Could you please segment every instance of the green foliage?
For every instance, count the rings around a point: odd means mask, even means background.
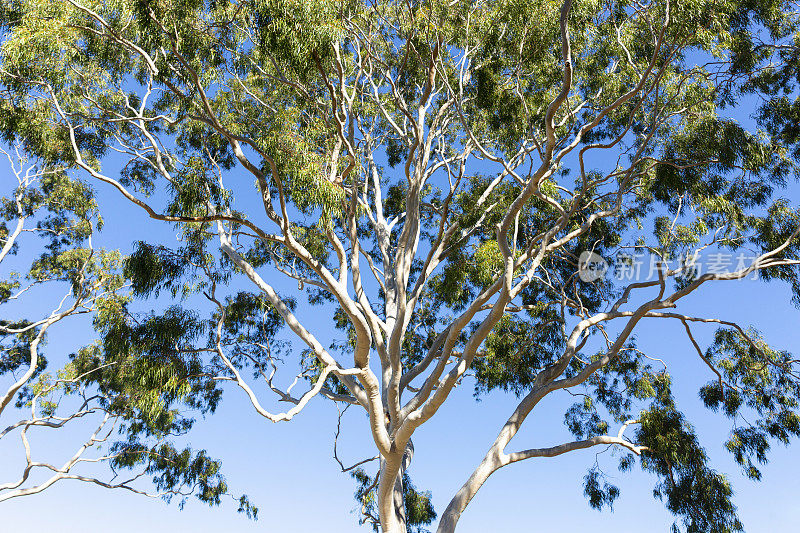
[[[437,515],[431,501],[432,496],[430,491],[418,492],[408,473],[404,473],[402,481],[404,492],[404,503],[406,514],[407,530],[412,533],[425,533],[428,531],[424,526],[428,525],[436,519]]]
[[[716,334],[714,343],[705,356],[717,365],[722,373],[722,378],[703,387],[700,391],[700,396],[706,406],[715,411],[721,410],[728,417],[738,422],[725,445],[747,476],[754,479],[761,479],[761,473],[754,463],[766,464],[771,440],[787,445],[792,437],[800,436],[800,382],[795,378],[792,368],[794,359],[790,353],[777,351],[769,347],[756,332],[750,331],[746,337],[736,330],[720,329]]]
[[[592,469],[584,478],[584,495],[588,498],[590,506],[598,510],[602,510],[606,506],[613,511],[613,503],[619,496],[619,488],[604,481],[601,486],[600,481],[603,475],[596,469]]]
[[[661,480],[654,490],[654,495],[665,500],[668,509],[682,518],[686,533],[742,531],[742,526],[735,514],[736,509],[731,500],[734,492],[725,477],[707,466],[707,457],[691,427],[686,423],[682,414],[668,404],[655,407],[642,415],[641,424],[636,436],[638,441],[650,449],[642,457],[642,468],[659,476]]]
[[[144,474],[153,474],[152,481],[156,489],[165,493],[164,500],[171,501],[174,492],[188,489],[193,492],[197,499],[212,506],[220,504],[222,496],[227,494],[228,486],[220,473],[221,463],[208,457],[205,451],[194,452],[189,448],[179,450],[166,443],[148,447],[135,441],[115,443],[111,448],[112,453],[116,454],[111,465],[115,468],[133,469],[143,465]],[[257,519],[258,509],[251,504],[246,496],[242,496],[239,500],[238,512],[247,514],[248,518]],[[182,509],[187,499],[183,496],[180,505]]]
[[[133,292],[138,296],[145,297],[151,294],[157,296],[162,289],[169,289],[175,297],[181,287],[177,284],[191,268],[191,260],[198,260],[192,249],[185,249],[174,251],[162,246],[156,246],[140,241],[135,244],[135,250],[125,260],[124,274],[131,282]]]
[[[485,341],[485,354],[475,364],[477,382],[475,394],[487,392],[497,387],[520,394],[529,388],[538,373],[548,364],[552,363],[554,355],[563,342],[552,310],[543,305],[538,309],[532,310],[526,318],[505,316],[494,328]]]

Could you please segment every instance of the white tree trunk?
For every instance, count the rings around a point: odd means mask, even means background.
[[[456,494],[450,502],[442,515],[437,529],[437,533],[454,533],[459,519],[462,513],[472,499],[483,484],[493,472],[502,466],[499,456],[494,448],[488,454],[466,482]]]
[[[378,503],[382,533],[406,533],[406,521],[401,470],[402,457],[393,457],[388,460],[382,460],[378,490]]]

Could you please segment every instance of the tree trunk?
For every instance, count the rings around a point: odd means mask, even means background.
[[[502,466],[502,463],[495,447],[493,447],[467,481],[456,494],[450,502],[442,515],[437,529],[437,533],[454,533],[459,519],[462,513],[479,489],[492,473]]]
[[[377,497],[382,533],[406,533],[406,517],[404,503],[402,477],[401,473],[402,457],[393,457],[381,460],[380,478]]]

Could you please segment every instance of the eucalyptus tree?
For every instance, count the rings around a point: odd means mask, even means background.
[[[74,467],[86,459],[82,451],[104,440],[99,434],[109,420],[104,420],[91,437],[65,465],[58,467],[33,459],[28,431],[43,428],[60,428],[94,413],[93,399],[84,395],[82,405],[66,414],[58,408],[63,391],[76,386],[79,380],[70,367],[61,369],[55,379],[45,371],[49,362],[42,352],[49,331],[58,328],[59,324],[89,313],[105,300],[113,299],[122,287],[119,271],[120,255],[92,249],[91,236],[97,222],[96,205],[86,185],[72,180],[60,168],[43,168],[32,162],[16,147],[14,155],[4,150],[10,172],[6,175],[17,179],[5,184],[12,193],[3,199],[2,249],[0,262],[7,277],[2,282],[3,319],[0,328],[2,336],[2,356],[0,370],[5,381],[10,381],[0,401],[0,412],[5,422],[10,415],[16,419],[0,433],[4,444],[19,432],[25,457],[20,479],[0,485],[0,501],[39,492],[60,479],[75,476]],[[48,469],[52,475],[47,482],[30,487],[30,475],[37,469]],[[44,294],[57,294],[43,312],[33,303]],[[12,269],[20,264],[26,265],[30,268],[24,277]],[[21,313],[40,313],[41,319],[19,318]],[[28,418],[14,409],[30,406],[30,414]],[[17,264],[10,266],[16,255],[20,256]],[[37,239],[44,245],[37,248]]]
[[[797,5],[781,0],[520,1],[190,0],[4,0],[2,130],[36,155],[106,187],[179,234],[178,246],[129,230],[136,247],[124,265],[137,299],[175,298],[167,312],[137,318],[125,302],[102,323],[98,360],[107,364],[125,359],[166,369],[205,406],[216,401],[226,383],[241,390],[259,415],[271,422],[290,421],[312,400],[325,400],[365,412],[377,460],[351,467],[364,520],[389,533],[419,529],[436,519],[428,494],[415,490],[409,478],[415,431],[435,416],[457,387],[474,386],[476,394],[509,393],[518,398],[514,411],[499,415],[497,436],[437,522],[440,533],[453,532],[463,511],[492,473],[510,464],[598,446],[619,448],[622,471],[638,464],[655,478],[655,492],[687,531],[740,531],[729,481],[714,469],[670,389],[669,357],[654,361],[632,341],[642,321],[681,322],[697,353],[696,366],[712,379],[699,391],[704,404],[737,422],[726,444],[746,475],[757,479],[771,442],[786,442],[799,432],[797,360],[769,345],[754,329],[719,316],[696,316],[680,310],[688,295],[754,275],[788,284],[798,299],[798,210],[781,195],[797,171]],[[542,398],[566,389],[583,398],[563,415],[576,440],[541,449],[513,439]],[[593,468],[585,478],[585,492],[594,507],[609,506],[620,492]],[[692,330],[705,325],[719,328],[712,346],[703,351]],[[315,327],[322,312],[342,332],[327,348],[328,328]],[[734,260],[703,269],[700,252]],[[756,103],[755,111],[736,105],[743,96]],[[624,275],[602,274],[612,261]],[[135,351],[148,334],[159,341]]]
[[[3,447],[2,472],[16,477],[0,483],[0,502],[40,493],[61,480],[73,480],[165,499],[195,495],[203,501],[215,504],[228,492],[218,464],[203,451],[176,448],[170,438],[186,432],[193,422],[175,405],[185,404],[202,408],[198,393],[181,386],[165,364],[148,365],[130,355],[148,350],[148,340],[129,345],[126,358],[106,359],[98,342],[81,347],[65,362],[63,356],[75,339],[64,339],[67,327],[89,334],[110,320],[122,325],[126,317],[119,311],[130,298],[121,272],[123,257],[119,252],[97,249],[91,240],[103,223],[90,185],[69,176],[64,167],[34,160],[18,146],[11,150],[0,149],[8,159],[6,197],[2,198],[2,212],[0,264],[4,277],[0,283],[0,304],[3,314],[0,323],[0,443]],[[244,496],[240,501],[240,510],[251,515],[257,511]],[[43,458],[66,452],[62,463],[52,464]],[[60,335],[55,343],[47,344],[54,334]]]

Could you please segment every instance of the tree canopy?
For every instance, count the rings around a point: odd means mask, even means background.
[[[27,275],[33,281],[53,277],[72,284],[73,298],[92,315],[99,340],[73,356],[64,387],[99,392],[101,410],[123,422],[111,458],[116,467],[143,468],[160,492],[183,494],[181,486],[213,505],[228,491],[216,463],[203,452],[179,451],[167,440],[192,428],[192,411],[212,412],[225,394],[244,393],[257,413],[272,422],[292,420],[311,401],[328,401],[365,413],[377,457],[350,467],[363,520],[389,533],[421,530],[438,520],[439,533],[453,532],[463,511],[492,473],[512,463],[599,446],[618,447],[621,471],[638,466],[653,476],[655,494],[676,517],[675,528],[694,533],[741,531],[730,481],[714,467],[670,385],[681,376],[637,347],[634,334],[642,321],[680,322],[697,352],[696,367],[711,377],[698,394],[705,406],[736,423],[725,445],[747,477],[757,479],[770,447],[800,434],[798,361],[770,345],[751,324],[732,323],[721,308],[707,317],[682,312],[686,296],[751,277],[782,284],[800,304],[800,213],[791,193],[798,161],[798,14],[796,2],[781,0],[356,1],[352,0],[2,0],[0,132],[46,171],[38,190],[21,186],[3,208],[5,220],[14,221],[36,208],[52,211],[37,227],[55,236]],[[414,431],[430,420],[458,387],[474,387],[475,396],[510,393],[519,399],[481,461],[445,509],[437,509],[411,479]],[[81,247],[95,227],[95,189],[114,192],[179,236],[177,245],[127,227],[133,247],[127,257]],[[563,416],[575,440],[544,449],[512,440],[541,399],[567,389],[580,398]],[[30,346],[45,327],[3,323],[3,373],[25,371],[21,387],[9,389],[0,410],[44,367]],[[583,480],[590,506],[610,506],[621,491],[593,467]],[[330,347],[308,322],[321,312],[341,331]],[[718,327],[712,346],[700,347],[692,330]],[[13,246],[13,229],[3,226],[3,257]],[[1,286],[7,300],[20,286],[12,277]],[[303,394],[284,385],[295,372]],[[239,510],[255,511],[245,496]]]

